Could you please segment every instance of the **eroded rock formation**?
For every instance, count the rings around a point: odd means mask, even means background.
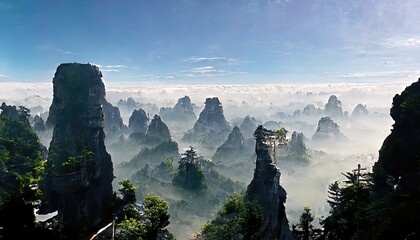
[[[150,124],[147,131],[146,140],[147,144],[151,145],[158,144],[164,142],[171,141],[171,137],[169,129],[167,126],[161,119],[158,115],[155,115]]]
[[[257,155],[256,166],[253,179],[248,186],[245,198],[250,201],[254,201],[262,207],[263,213],[263,222],[262,235],[261,239],[265,240],[282,239],[293,239],[291,232],[289,228],[288,221],[286,216],[284,204],[286,200],[286,191],[280,186],[280,178],[281,174],[279,169],[275,165],[271,155],[270,145],[268,142],[271,132],[260,125],[256,130],[254,134],[256,141],[255,151]]]
[[[138,133],[145,134],[147,130],[148,126],[148,117],[146,113],[143,109],[139,108],[141,109],[135,110],[133,111],[131,116],[129,119],[129,129],[134,133]]]
[[[324,110],[324,114],[329,117],[343,117],[343,111],[341,102],[335,95],[331,95],[328,100],[328,102],[325,106]]]
[[[358,104],[354,109],[351,115],[352,120],[353,119],[365,116],[369,114],[369,112],[364,105],[360,104]]]
[[[395,122],[391,134],[385,139],[379,154],[379,158],[374,167],[374,176],[376,191],[379,194],[393,191],[395,187],[399,189],[403,192],[412,192],[419,191],[420,175],[420,113],[420,80],[407,87],[401,94],[394,95],[393,101],[393,105],[391,109],[391,116]],[[390,182],[395,186],[390,188]]]
[[[318,121],[318,126],[315,133],[312,138],[312,140],[319,141],[342,140],[346,140],[347,138],[340,132],[339,127],[331,118],[327,117],[323,117]]]
[[[253,136],[253,134],[257,126],[257,121],[254,117],[250,117],[248,114],[243,120],[243,121],[239,127],[241,131],[241,132],[245,138],[252,138]]]
[[[191,100],[188,96],[184,96],[184,97],[178,99],[178,100],[174,107],[161,108],[159,114],[164,121],[168,122],[172,121],[173,122],[189,122],[194,121],[198,118],[197,117],[194,111],[194,107],[192,103],[191,104]]]
[[[316,106],[312,104],[307,104],[309,105],[306,105],[302,112],[302,115],[305,116],[316,116],[322,113],[322,110],[318,108],[314,107]]]
[[[44,194],[42,212],[52,212],[58,210],[59,225],[63,233],[73,239],[86,239],[89,234],[96,230],[112,218],[111,206],[113,193],[111,183],[114,177],[111,156],[107,153],[104,143],[104,114],[101,105],[101,101],[105,96],[105,88],[101,78],[102,74],[97,66],[86,64],[71,63],[73,64],[62,64],[58,67],[53,80],[53,86],[54,96],[47,122],[54,127],[53,137],[50,144],[48,159],[44,181],[40,186]]]
[[[251,154],[252,156],[252,151],[250,151],[248,141],[245,140],[239,128],[240,127],[235,126],[232,131],[229,135],[227,140],[221,146],[217,148],[216,152],[212,158],[213,162],[222,162],[227,164],[231,164],[245,158],[248,159]]]
[[[217,97],[212,98],[207,98],[205,104],[205,108],[200,114],[199,118],[194,125],[193,129],[186,133],[183,138],[184,141],[192,143],[198,143],[210,149],[214,149],[216,146],[220,146],[226,139],[228,135],[231,130],[229,123],[225,119],[223,112],[223,108],[221,103]]]
[[[289,154],[296,155],[301,155],[306,154],[306,152],[305,137],[303,133],[294,132],[293,131],[292,136],[288,144],[288,146]]]
[[[119,133],[127,127],[124,124],[118,108],[109,103],[104,97],[101,101],[103,109],[104,115],[104,130],[105,130],[107,134],[117,134]]]

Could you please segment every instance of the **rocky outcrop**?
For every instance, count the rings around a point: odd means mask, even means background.
[[[241,132],[245,138],[252,138],[253,136],[253,134],[257,126],[257,121],[254,117],[250,117],[248,114],[243,120],[243,121],[239,127],[241,131]]]
[[[377,194],[380,194],[392,192],[396,188],[403,192],[418,192],[420,180],[420,160],[419,162],[420,151],[420,80],[406,88],[401,94],[397,94],[393,99],[393,104],[390,112],[392,117],[395,122],[391,134],[385,140],[379,152],[379,158],[374,167],[374,180]]]
[[[309,105],[306,105],[302,112],[302,116],[316,116],[322,113],[322,110],[320,109],[315,107],[315,105],[311,104],[307,104]]]
[[[325,106],[324,110],[324,114],[329,117],[343,117],[343,111],[341,102],[335,95],[331,95],[328,100],[328,102]]]
[[[150,124],[147,131],[146,138],[146,143],[149,145],[160,144],[158,143],[164,142],[171,141],[171,137],[169,129],[167,126],[161,119],[158,115],[155,115]]]
[[[102,74],[96,65],[74,63],[72,64],[62,64],[58,67],[53,80],[53,86],[54,96],[47,122],[54,127],[53,137],[50,144],[48,159],[44,179],[40,187],[44,195],[41,212],[50,212],[58,210],[58,220],[61,231],[71,239],[86,239],[88,235],[97,229],[112,218],[111,206],[112,202],[112,191],[113,169],[111,157],[107,152],[104,143],[104,114],[101,105],[101,101],[105,96],[105,88],[101,78]]]
[[[327,117],[323,117],[318,121],[318,126],[315,133],[312,138],[312,140],[319,141],[329,141],[338,140],[338,141],[342,140],[346,140],[347,138],[340,132],[339,127],[331,118]]]
[[[252,146],[250,149],[249,146],[248,141],[246,141],[240,131],[239,127],[235,126],[232,131],[229,135],[227,141],[217,148],[216,152],[212,158],[213,162],[221,162],[227,164],[231,164],[239,161],[244,159],[248,159],[251,154],[252,156]]]
[[[364,105],[360,104],[358,104],[354,109],[351,115],[351,118],[354,119],[365,116],[369,114],[369,112]]]
[[[254,201],[261,206],[263,213],[263,220],[262,235],[261,239],[265,240],[282,239],[293,239],[289,228],[288,221],[286,216],[284,204],[286,200],[286,191],[280,186],[280,179],[281,173],[274,163],[271,154],[270,144],[268,144],[268,139],[272,133],[271,131],[266,129],[260,125],[256,130],[254,134],[256,141],[255,151],[257,156],[254,177],[250,184],[248,185],[245,198],[250,201]]]
[[[305,137],[303,133],[294,132],[293,131],[292,136],[288,144],[288,151],[290,155],[302,155],[306,154],[306,152]]]
[[[199,118],[194,125],[193,129],[186,133],[183,138],[184,141],[192,143],[198,143],[210,149],[214,149],[216,146],[220,146],[226,139],[228,135],[231,130],[229,123],[225,119],[223,112],[223,108],[221,103],[217,97],[212,98],[207,98],[205,104],[205,108],[200,114]]]
[[[420,196],[420,190],[419,186],[420,180],[420,111],[420,80],[410,85],[400,94],[395,95],[390,113],[395,122],[392,131],[384,141],[379,153],[379,157],[373,168],[373,190],[372,201],[367,209],[371,210],[366,214],[362,212],[365,216],[372,216],[369,220],[369,226],[362,234],[370,239],[420,239],[420,212],[419,208]]]
[[[159,112],[159,108],[154,104],[150,103],[142,103],[135,101],[132,97],[128,97],[128,98],[129,99],[125,100],[120,99],[117,104],[118,108],[119,108],[124,116],[128,116],[129,115],[135,110],[140,108],[142,109],[152,116],[158,113]]]
[[[104,98],[101,101],[104,113],[104,129],[106,133],[115,134],[117,134],[126,129],[126,127],[123,122],[119,109],[110,103]]]
[[[164,121],[167,122],[189,122],[194,121],[198,118],[197,117],[194,111],[194,107],[192,103],[191,104],[191,100],[188,96],[184,96],[178,100],[174,107],[161,108],[159,114]]]
[[[33,120],[33,124],[34,130],[38,133],[43,132],[46,128],[44,120],[38,115],[36,115]]]
[[[129,98],[126,100],[124,100],[120,99],[117,104],[118,107],[124,107],[133,109],[138,107],[138,103],[131,97],[127,97]]]
[[[146,113],[143,109],[139,108],[141,109],[135,110],[132,113],[132,114],[129,119],[129,129],[134,133],[138,133],[145,134],[147,130],[148,126],[148,117]]]

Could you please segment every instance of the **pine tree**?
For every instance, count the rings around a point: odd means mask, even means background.
[[[174,184],[189,190],[193,190],[198,191],[207,188],[203,171],[201,165],[204,160],[202,156],[198,156],[198,155],[193,147],[191,147],[184,153],[179,161],[178,173],[174,176],[173,182]]]

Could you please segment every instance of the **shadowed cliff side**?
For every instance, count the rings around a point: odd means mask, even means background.
[[[373,173],[374,193],[372,207],[373,219],[381,219],[374,223],[376,228],[371,228],[368,232],[379,239],[418,239],[420,230],[420,211],[418,207],[420,200],[420,189],[419,185],[420,179],[420,80],[408,86],[401,94],[395,95],[390,113],[395,122],[391,133],[385,140],[379,152],[379,160],[374,164]]]
[[[280,185],[280,171],[275,165],[270,152],[270,146],[268,138],[270,138],[271,132],[260,125],[256,130],[254,134],[256,141],[256,145],[255,150],[257,155],[256,166],[253,179],[248,186],[245,198],[250,201],[253,201],[257,203],[262,207],[263,217],[263,223],[261,239],[267,240],[272,239],[293,239],[289,228],[288,221],[286,216],[284,204],[286,200],[286,192]]]
[[[58,67],[53,80],[54,96],[53,102],[50,108],[50,114],[46,124],[54,127],[53,137],[50,146],[47,166],[44,181],[40,186],[44,194],[42,212],[50,212],[58,210],[59,226],[63,233],[71,238],[84,238],[95,230],[105,222],[110,220],[111,216],[112,188],[111,183],[114,177],[111,156],[107,153],[104,143],[104,116],[101,101],[105,96],[105,88],[101,78],[102,74],[95,65],[74,63],[72,64],[62,64]]]

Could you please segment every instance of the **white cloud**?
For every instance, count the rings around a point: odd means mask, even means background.
[[[241,65],[241,63],[248,63],[253,61],[244,61],[233,58],[223,57],[191,57],[182,60],[183,62],[200,63],[204,63],[211,62],[218,65]]]
[[[214,77],[227,76],[237,74],[246,74],[246,72],[235,71],[231,71],[223,69],[217,68],[214,66],[205,66],[203,67],[198,67],[187,70],[181,72],[180,77]]]
[[[380,71],[376,72],[360,72],[346,73],[338,75],[338,77],[343,78],[398,78],[396,77],[403,78],[407,78],[420,75],[420,71]]]
[[[239,66],[243,63],[247,63],[252,61],[241,61],[233,58],[223,57],[189,57],[191,58],[186,58],[181,61],[191,63],[191,69],[185,70],[176,76],[183,77],[215,77],[226,76],[236,74],[242,74],[247,73],[240,71],[237,67],[234,69],[230,66]]]
[[[82,55],[79,53],[73,52],[71,51],[63,50],[59,48],[53,46],[49,44],[42,44],[44,45],[39,45],[35,47],[38,48],[38,49],[46,51],[57,52],[64,55]]]
[[[121,69],[128,68],[128,66],[126,65],[103,65],[94,63],[90,63],[94,65],[95,65],[100,68],[101,71],[104,72],[120,72]]]
[[[225,61],[229,58],[221,57],[193,57],[185,59],[182,61],[196,62],[213,61]]]
[[[415,37],[411,37],[409,38],[397,38],[399,39],[393,38],[384,39],[383,44],[385,47],[415,47],[420,46],[420,38]]]

